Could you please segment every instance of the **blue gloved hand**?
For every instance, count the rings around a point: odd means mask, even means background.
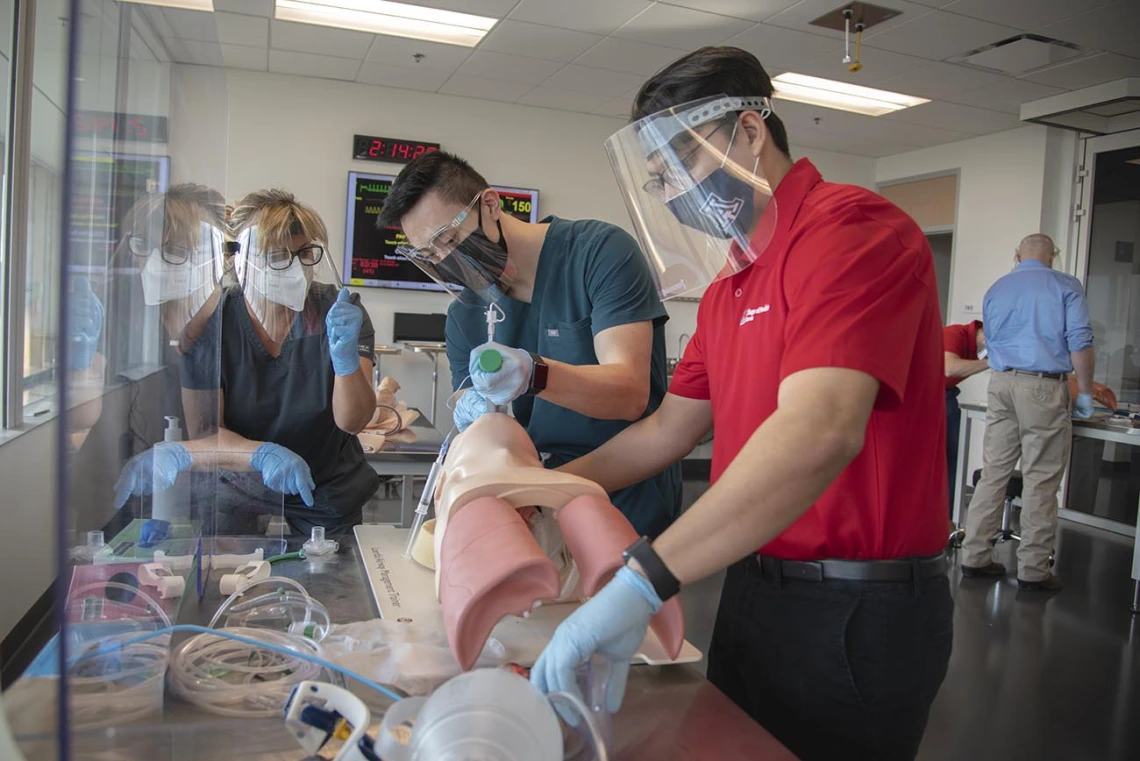
[[[173,486],[178,474],[190,468],[193,462],[191,454],[183,444],[176,442],[160,442],[150,449],[132,458],[127,462],[115,484],[115,509],[121,509],[131,495],[151,494],[154,490],[163,490]]]
[[[171,522],[159,519],[151,519],[144,522],[140,530],[140,535],[138,547],[145,548],[149,548],[167,538],[171,529]]]
[[[581,697],[576,681],[575,670],[596,652],[608,658],[613,666],[606,689],[606,707],[612,714],[619,710],[624,694],[631,660],[646,635],[650,619],[660,608],[662,603],[648,579],[623,566],[608,584],[595,596],[586,602],[558,626],[550,642],[543,651],[530,674],[531,683],[543,693],[558,691],[569,692]]]
[[[488,402],[483,396],[473,389],[468,389],[458,398],[453,411],[453,422],[459,432],[463,432],[468,427],[477,419],[488,411]]]
[[[328,336],[331,358],[334,371],[338,376],[347,376],[356,372],[360,366],[360,357],[358,351],[359,340],[364,316],[361,308],[349,301],[351,294],[347,288],[342,288],[336,301],[332,306],[326,316],[326,331]]]
[[[529,387],[533,370],[533,360],[530,354],[525,351],[490,342],[477,347],[471,351],[469,361],[469,372],[474,389],[496,405],[506,405],[525,393]],[[485,370],[480,360],[481,354],[487,350],[496,350],[501,357],[501,366],[492,371]]]
[[[93,361],[104,320],[105,311],[102,303],[92,289],[89,281],[86,277],[80,276],[74,279],[71,292],[68,297],[68,317],[70,337],[68,362],[69,370],[80,371],[88,369]]]
[[[310,507],[314,506],[313,492],[315,485],[309,467],[303,458],[287,448],[272,442],[266,442],[259,445],[250,458],[251,466],[261,472],[263,482],[268,488],[288,494],[300,495],[305,504]]]
[[[1089,394],[1078,394],[1073,407],[1073,417],[1080,419],[1090,419],[1093,414],[1093,397]]]

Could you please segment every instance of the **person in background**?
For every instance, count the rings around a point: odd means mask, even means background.
[[[264,190],[249,194],[233,208],[231,220],[237,244],[232,263],[237,285],[225,289],[204,330],[183,354],[183,404],[188,420],[216,419],[215,429],[185,442],[163,442],[128,462],[116,486],[116,505],[121,506],[131,494],[145,493],[152,487],[167,488],[181,472],[198,463],[205,467],[218,466],[223,472],[219,506],[227,532],[244,531],[256,514],[281,510],[264,492],[265,487],[285,494],[285,516],[295,531],[305,534],[316,524],[333,533],[346,531],[361,520],[362,506],[378,489],[378,477],[367,463],[357,436],[375,413],[375,394],[371,384],[374,330],[358,296],[342,288],[327,248],[327,230],[319,214],[284,190]],[[218,240],[213,261],[221,272],[223,244]]]
[[[950,517],[953,518],[955,503],[957,458],[959,443],[961,413],[957,399],[960,393],[958,386],[966,378],[988,370],[983,322],[975,320],[966,324],[952,324],[943,328],[943,345],[945,361],[945,375],[947,428],[946,438]]]
[[[499,194],[464,159],[441,151],[426,153],[403,169],[393,184],[383,206],[380,227],[402,227],[409,244],[399,250],[436,281],[464,288],[448,309],[446,335],[453,388],[458,391],[470,376],[471,387],[462,392],[454,406],[454,422],[461,432],[492,405],[513,405],[514,416],[526,429],[548,468],[559,466],[594,449],[658,408],[666,388],[664,326],[668,318],[636,240],[617,226],[596,220],[565,220],[551,216],[534,225],[502,212]],[[676,518],[682,500],[679,463],[613,490],[612,501],[641,534],[656,536]],[[492,303],[501,313],[493,344],[487,342],[487,308]],[[479,357],[491,348],[503,359],[498,367],[483,367]]]
[[[1016,269],[996,282],[985,295],[983,307],[989,366],[993,370],[988,387],[982,475],[970,502],[966,521],[962,568],[964,577],[1002,577],[1007,568],[993,560],[991,539],[999,528],[1007,483],[1020,457],[1023,482],[1020,541],[1017,552],[1018,582],[1020,589],[1057,591],[1064,587],[1061,578],[1051,572],[1050,565],[1057,525],[1057,495],[1071,449],[1069,372],[1076,372],[1078,394],[1071,413],[1078,418],[1091,418],[1095,353],[1088,309],[1081,283],[1071,276],[1051,269],[1058,252],[1049,236],[1034,233],[1022,240],[1015,252]]]
[[[696,329],[659,410],[564,469],[614,490],[682,459],[715,423],[711,487],[653,543],[643,538],[626,550],[627,563],[604,588],[561,623],[530,674],[541,690],[575,690],[575,669],[596,652],[614,663],[606,697],[611,712],[619,707],[629,667],[654,612],[681,587],[728,568],[709,652],[708,675],[713,683],[803,761],[848,759],[913,760],[951,655],[953,607],[946,570],[944,429],[941,322],[932,253],[918,224],[891,203],[864,188],[826,183],[809,159],[792,160],[785,127],[772,108],[772,81],[755,56],[735,47],[702,48],[672,63],[643,85],[634,102],[633,123],[609,139],[606,146],[647,255],[663,275],[683,257],[707,279],[681,283],[687,289],[709,284],[700,304]]]

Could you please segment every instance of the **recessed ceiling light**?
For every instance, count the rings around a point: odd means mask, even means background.
[[[814,105],[872,116],[877,116],[930,102],[928,99],[800,74],[786,73],[774,78],[775,98]]]
[[[208,12],[214,12],[213,0],[124,0],[122,1],[138,4],[150,5],[189,10]]]
[[[282,20],[354,30],[469,47],[474,47],[493,27],[499,19],[383,0],[276,0],[275,18]]]

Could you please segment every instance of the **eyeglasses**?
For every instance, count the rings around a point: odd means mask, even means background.
[[[642,189],[651,196],[659,200],[664,200],[668,197],[665,191],[665,185],[683,192],[693,187],[696,183],[691,176],[690,171],[695,161],[696,154],[722,129],[730,123],[735,123],[735,118],[721,121],[713,130],[706,135],[693,138],[694,146],[682,156],[667,160],[665,166],[659,174],[651,175],[650,179],[643,184]]]
[[[434,263],[439,261],[451,254],[459,243],[463,241],[467,236],[460,228],[481,198],[484,191],[480,191],[465,208],[448,224],[442,227],[434,233],[425,245],[418,247],[407,244],[397,246],[396,253],[410,259]]]
[[[182,246],[170,243],[163,243],[158,249],[164,262],[173,265],[183,265],[194,256],[197,250],[193,247]],[[150,244],[148,235],[130,234],[127,239],[128,248],[133,256],[140,258],[146,258],[152,255],[154,248]]]
[[[313,267],[320,262],[324,253],[324,247],[318,244],[310,244],[294,251],[284,247],[269,249],[264,254],[268,267],[274,270],[287,270],[295,259],[299,260],[303,266]]]

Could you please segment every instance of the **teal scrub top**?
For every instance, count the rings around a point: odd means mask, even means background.
[[[527,350],[545,358],[575,365],[599,364],[593,345],[594,335],[612,327],[650,320],[654,325],[650,380],[650,398],[644,417],[657,409],[667,389],[664,326],[669,316],[659,298],[650,271],[635,239],[616,225],[594,220],[568,221],[549,216],[541,222],[550,224],[540,254],[531,304],[506,297],[500,301],[506,319],[495,326],[495,340],[502,344]],[[513,402],[513,415],[526,429],[548,468],[558,467],[597,448],[630,425],[627,421],[594,419],[535,397],[524,396]],[[641,535],[657,536],[675,519],[681,507],[681,471],[679,462],[654,477],[610,495],[613,502]],[[446,327],[447,349],[454,391],[467,385],[470,350],[487,341],[485,306],[466,291],[449,307]]]

